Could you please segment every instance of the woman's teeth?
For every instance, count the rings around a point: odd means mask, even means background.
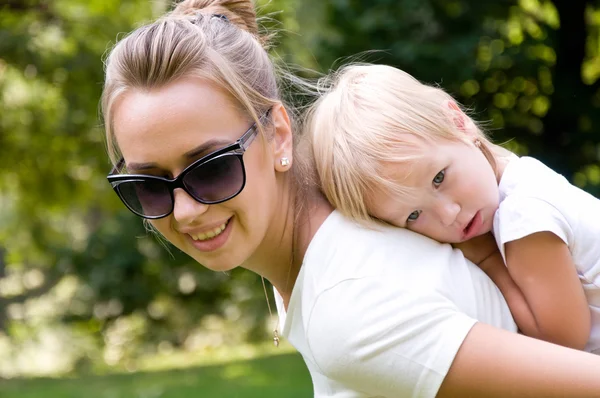
[[[221,234],[226,227],[227,225],[227,221],[220,226],[215,228],[214,229],[207,232],[196,235],[190,235],[194,241],[202,241],[206,240],[211,239]]]

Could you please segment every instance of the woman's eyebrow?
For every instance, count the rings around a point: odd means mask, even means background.
[[[225,146],[233,144],[230,140],[220,139],[214,139],[208,141],[189,151],[183,155],[187,158],[193,158],[197,157],[201,155],[207,154],[213,150],[215,150]]]
[[[189,159],[198,157],[200,155],[206,154],[221,147],[232,144],[231,140],[217,139],[213,139],[215,140],[210,140],[185,153],[184,157]],[[126,165],[127,169],[130,173],[153,169],[161,169],[156,163],[152,162],[146,163],[131,163]]]

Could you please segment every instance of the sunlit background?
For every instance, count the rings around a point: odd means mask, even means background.
[[[259,277],[241,270],[228,274],[208,272],[173,248],[163,246],[116,198],[105,178],[109,170],[98,106],[103,79],[102,58],[118,37],[168,10],[170,0],[0,0],[0,397],[310,397],[310,379],[299,356],[288,345],[275,349],[269,342],[269,319]],[[600,82],[600,1],[487,0],[260,0],[259,7],[266,28],[279,31],[272,50],[273,57],[309,77],[308,69],[322,73],[361,52],[361,60],[396,65],[426,82],[440,85],[467,106],[497,142],[502,142],[519,154],[536,156],[587,191],[600,195]]]

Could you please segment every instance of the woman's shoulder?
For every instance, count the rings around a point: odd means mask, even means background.
[[[395,280],[399,287],[416,287],[420,285],[435,286],[453,269],[460,274],[468,267],[463,256],[449,245],[440,243],[411,231],[381,224],[370,227],[364,226],[334,211],[318,230],[309,246],[302,266],[305,277],[317,290],[325,290],[346,280],[360,280],[378,278]]]
[[[409,248],[419,249],[422,247],[435,248],[439,248],[448,246],[406,229],[396,227],[380,222],[375,221],[371,224],[367,225],[361,223],[353,220],[336,210],[334,210],[325,221],[321,227],[316,233],[310,246],[321,249],[325,246],[350,246],[358,248],[368,247],[380,250],[391,247],[398,248],[399,246]]]
[[[408,230],[374,222],[372,225],[363,225],[343,215],[337,211],[333,211],[315,235],[308,248],[305,261],[309,262],[322,260],[326,255],[330,259],[344,258],[345,262],[362,262],[376,256],[378,261],[385,257],[391,260],[398,260],[410,258],[413,254],[424,260],[430,257],[435,257],[441,253],[448,256],[452,248],[448,245],[440,243],[421,235]]]

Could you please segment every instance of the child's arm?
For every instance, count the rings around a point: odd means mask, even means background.
[[[497,286],[503,295],[519,329],[526,334],[525,330],[534,330],[536,327],[536,320],[532,311],[525,298],[524,294],[511,277],[499,251],[496,242],[491,233],[474,238],[466,242],[453,245],[460,249],[467,258],[479,266]]]
[[[559,237],[550,232],[538,232],[519,239],[505,243],[505,249],[508,272],[522,293],[533,315],[534,322],[519,323],[514,314],[517,323],[524,334],[558,344],[583,350],[589,338],[591,326],[591,316],[586,298],[568,247]]]
[[[538,337],[530,335],[527,331],[536,329],[536,320],[531,308],[526,300],[525,296],[519,287],[511,277],[499,251],[497,249],[495,252],[480,263],[478,265],[490,278],[498,287],[505,299],[516,323],[522,333],[534,337]]]

